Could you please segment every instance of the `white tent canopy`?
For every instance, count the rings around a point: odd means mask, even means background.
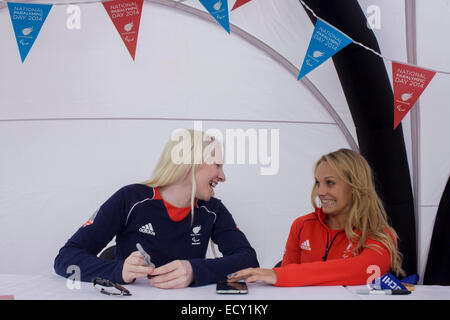
[[[357,149],[357,139],[353,122],[332,61],[328,61],[297,82],[297,75],[314,28],[299,0],[254,0],[230,13],[231,33],[227,33],[205,10],[198,1],[149,0],[144,2],[135,62],[130,56],[101,3],[81,1],[81,29],[67,29],[66,22],[69,16],[65,1],[56,1],[34,45],[24,63],[20,60],[8,10],[4,5],[0,12],[0,144],[0,233],[0,273],[53,274],[53,260],[62,245],[112,193],[124,185],[143,181],[149,178],[163,147],[173,130],[201,125],[204,130],[217,129],[223,134],[225,146],[229,143],[227,133],[239,129],[255,134],[259,142],[267,134],[268,156],[272,156],[270,165],[260,157],[254,165],[246,154],[245,164],[226,163],[224,168],[227,181],[216,188],[216,196],[222,200],[255,249],[262,267],[271,267],[281,260],[290,226],[295,218],[311,212],[310,193],[313,183],[313,163],[323,154],[343,147]],[[450,131],[447,124],[449,113],[446,97],[450,83],[450,74],[438,72],[416,106],[402,122],[416,202],[419,274],[423,275],[436,211],[450,171]],[[381,28],[374,29],[388,73],[391,77],[391,60],[415,64],[425,68],[450,72],[450,56],[446,33],[450,28],[450,0],[418,1],[398,1],[359,1],[364,12],[371,5],[379,6],[381,14]],[[270,136],[279,132],[279,153],[270,144]],[[279,167],[275,174],[262,176],[260,168]],[[415,13],[414,26],[406,13]],[[415,34],[406,36],[414,28]]]

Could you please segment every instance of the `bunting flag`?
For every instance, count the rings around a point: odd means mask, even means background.
[[[229,34],[230,32],[229,20],[228,7],[228,0],[199,0],[204,7]]]
[[[17,43],[22,62],[23,63],[26,58],[38,35],[53,5],[39,4],[30,4],[7,2],[12,24],[16,38]]]
[[[230,10],[232,11],[245,4],[248,2],[252,1],[250,0],[236,0],[236,1],[232,9]]]
[[[142,10],[143,0],[135,0],[131,1],[127,0],[116,0],[112,1],[101,2],[103,5],[120,35],[133,60],[135,60],[135,56],[137,44],[140,21]]]
[[[327,24],[318,18],[312,35],[297,81],[310,72],[352,42],[352,40],[348,37],[333,27]]]
[[[426,88],[434,76],[436,72],[416,67],[395,62],[392,62],[393,87],[394,89],[394,131],[401,122]]]

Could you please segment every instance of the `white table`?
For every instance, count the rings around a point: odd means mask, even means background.
[[[149,282],[145,279],[138,279],[132,284],[123,286],[131,292],[132,296],[124,297],[113,297],[102,294],[93,287],[92,283],[84,282],[79,283],[81,288],[79,289],[69,289],[67,285],[68,280],[62,277],[55,275],[46,276],[42,275],[32,275],[0,274],[0,295],[13,295],[16,300],[32,300],[36,299],[43,300],[108,300],[112,299],[153,300],[294,300],[311,299],[315,300],[320,299],[355,299],[355,295],[342,286],[320,287],[286,288],[275,287],[258,283],[249,284],[249,293],[236,295],[228,294],[218,294],[214,291],[217,285],[213,284],[200,287],[179,289],[161,289],[151,286]]]
[[[95,289],[91,283],[81,282],[80,289],[70,289],[67,284],[68,280],[56,275],[34,275],[0,274],[0,296],[13,295],[15,300],[109,300],[113,299],[128,300],[390,300],[450,300],[450,286],[416,286],[415,290],[411,295],[401,296],[358,295],[355,290],[365,288],[365,286],[354,286],[350,287],[338,286],[321,286],[307,287],[285,288],[271,286],[260,283],[252,283],[248,285],[249,289],[248,294],[232,295],[215,293],[215,284],[200,287],[179,289],[159,289],[151,286],[146,279],[138,279],[135,283],[124,286],[131,292],[132,296],[126,297],[113,297],[102,294]]]

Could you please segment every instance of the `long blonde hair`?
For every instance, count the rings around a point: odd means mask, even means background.
[[[352,191],[352,203],[345,226],[345,232],[348,239],[357,242],[356,246],[353,250],[353,254],[358,254],[362,248],[367,247],[378,251],[375,245],[371,246],[365,244],[368,237],[380,242],[387,248],[390,254],[391,270],[398,275],[406,275],[402,268],[402,255],[398,249],[398,236],[394,229],[389,224],[387,215],[382,202],[375,189],[373,174],[372,170],[365,158],[355,151],[347,149],[341,149],[322,156],[315,165],[314,170],[315,173],[320,163],[325,162],[338,174],[341,179],[351,187]],[[317,187],[315,183],[311,193],[311,201],[314,207],[319,207],[316,203],[316,195]],[[356,232],[360,231],[361,235]]]
[[[191,173],[192,189],[190,202],[191,208],[191,223],[193,222],[194,216],[194,208],[196,189],[195,173],[197,169],[203,162],[203,152],[211,143],[215,141],[215,137],[207,135],[201,131],[189,129],[183,129],[178,131],[173,132],[171,138],[166,144],[150,179],[142,183],[153,188],[166,186],[185,178],[187,174]],[[176,139],[177,136],[182,139]]]

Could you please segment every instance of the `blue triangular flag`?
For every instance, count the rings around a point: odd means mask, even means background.
[[[307,50],[298,78],[298,80],[300,79],[314,69],[352,42],[352,40],[338,30],[319,19],[317,19],[316,25]]]
[[[35,41],[52,7],[52,5],[42,4],[29,4],[8,2],[8,7],[12,24],[13,26],[20,55],[23,63]]]
[[[229,34],[230,32],[229,20],[228,5],[228,0],[199,0],[204,7]]]

